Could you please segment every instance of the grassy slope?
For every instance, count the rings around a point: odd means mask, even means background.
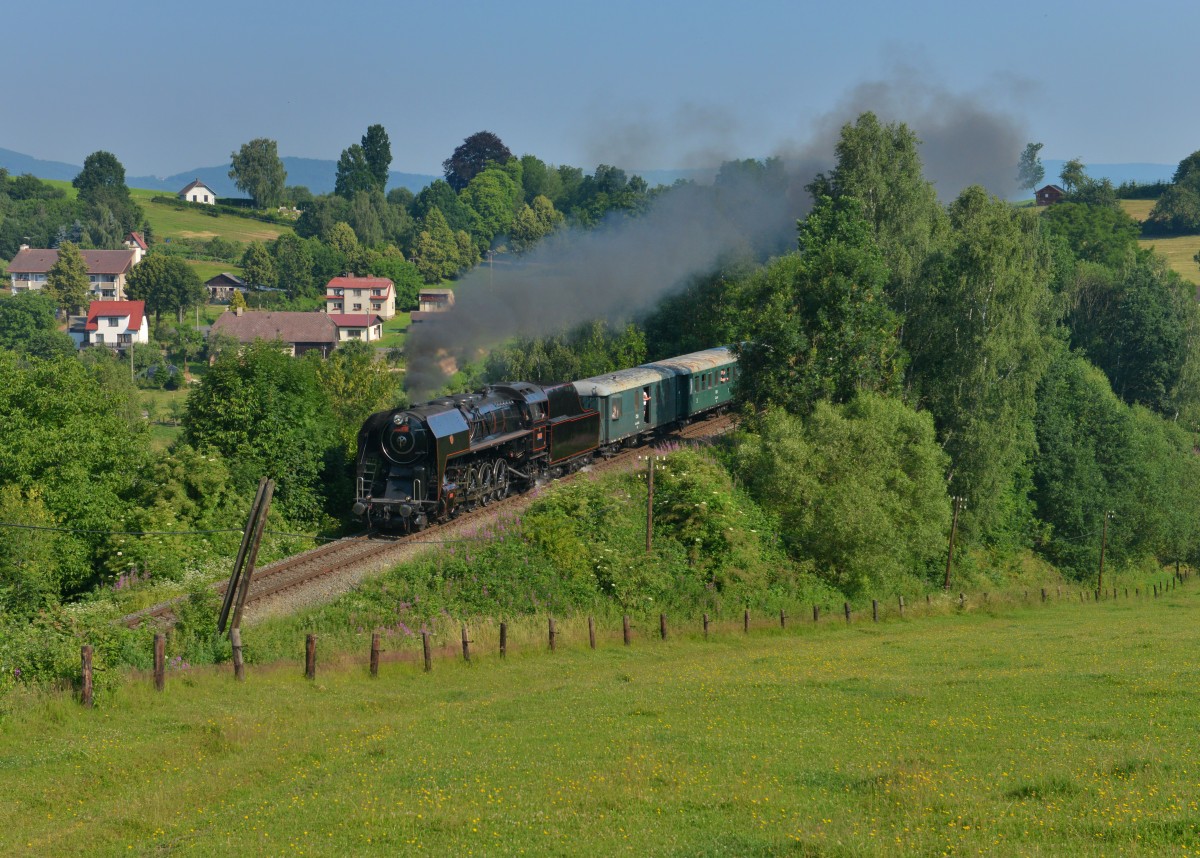
[[[1200,249],[1200,235],[1145,239],[1139,241],[1139,246],[1152,248],[1165,257],[1170,267],[1181,275],[1185,280],[1200,285],[1200,268],[1193,258]],[[1121,200],[1121,206],[1127,213],[1140,222],[1147,218],[1154,204],[1155,200]]]
[[[295,664],[251,669],[245,685],[205,670],[171,673],[166,694],[156,695],[144,679],[122,687],[90,713],[61,696],[30,701],[0,727],[0,842],[9,854],[146,854],[185,849],[201,853],[426,854],[885,855],[1150,855],[1196,847],[1200,840],[1196,777],[1200,740],[1194,729],[1199,671],[1192,656],[1200,642],[1200,601],[1194,585],[1165,598],[1082,604],[1076,601],[965,615],[754,633],[724,627],[707,642],[683,635],[658,643],[645,628],[632,648],[621,647],[611,629],[593,654],[575,624],[556,655],[516,647],[506,663],[486,656],[469,668],[443,654],[428,677],[411,662],[386,662],[376,682],[357,665],[321,666],[317,683],[307,683]]]

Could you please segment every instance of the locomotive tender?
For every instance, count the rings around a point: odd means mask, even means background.
[[[659,433],[728,406],[737,376],[737,360],[731,348],[719,347],[577,381],[545,386],[522,382],[494,384],[478,392],[444,397],[405,409],[378,412],[367,418],[357,437],[355,517],[377,528],[412,532],[517,491],[526,491],[539,481],[575,471],[598,455],[610,456],[623,447],[644,443]]]

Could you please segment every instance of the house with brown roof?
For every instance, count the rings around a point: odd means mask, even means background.
[[[245,282],[240,278],[227,272],[223,272],[207,280],[204,284],[209,293],[210,300],[214,302],[230,302],[235,292],[245,292],[248,288]]]
[[[149,323],[145,313],[145,303],[141,301],[94,301],[89,306],[84,331],[84,339],[80,346],[104,346],[123,353],[135,343],[145,344],[149,343]]]
[[[144,238],[139,232],[131,231],[126,237],[122,244],[125,248],[133,251],[135,256],[134,261],[135,265],[142,260],[148,251],[148,245]]]
[[[419,293],[418,302],[418,311],[423,313],[447,311],[454,306],[455,301],[454,290],[447,288],[422,288]]]
[[[194,181],[190,183],[177,194],[178,198],[185,201],[212,205],[216,204],[217,198],[215,192],[208,186],[196,178]]]
[[[369,342],[381,339],[383,335],[383,319],[375,314],[339,314],[329,313],[329,317],[336,327],[339,342],[358,340]]]
[[[279,341],[290,355],[297,356],[312,351],[319,351],[323,355],[327,355],[335,348],[338,341],[337,327],[328,314],[315,312],[277,311],[243,311],[239,309],[221,315],[212,325],[210,336],[224,336],[231,337],[241,343],[249,344],[259,340],[270,342]]]
[[[136,253],[132,250],[80,250],[88,272],[91,291],[94,297],[101,300],[123,301],[126,279],[136,260]],[[58,260],[58,251],[54,249],[33,249],[23,245],[8,267],[11,288],[14,295],[27,291],[44,289],[49,271]]]
[[[326,288],[326,312],[330,314],[357,314],[368,313],[378,315],[386,320],[395,316],[395,291],[393,282],[389,279],[377,277],[360,277],[349,275],[331,278]]]
[[[1062,200],[1066,196],[1066,191],[1062,188],[1053,184],[1049,184],[1035,191],[1035,201],[1037,206],[1049,206]]]

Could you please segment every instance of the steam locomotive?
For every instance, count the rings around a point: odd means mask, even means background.
[[[495,384],[475,393],[444,397],[412,407],[375,413],[364,422],[357,440],[355,518],[383,530],[413,532],[516,492],[526,491],[540,481],[577,470],[597,456],[608,456],[730,404],[738,372],[736,355],[723,346],[578,381],[547,385],[518,382]]]

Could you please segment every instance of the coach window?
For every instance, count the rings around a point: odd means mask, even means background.
[[[611,406],[611,420],[619,420],[622,415],[621,401],[620,398],[613,398]]]

